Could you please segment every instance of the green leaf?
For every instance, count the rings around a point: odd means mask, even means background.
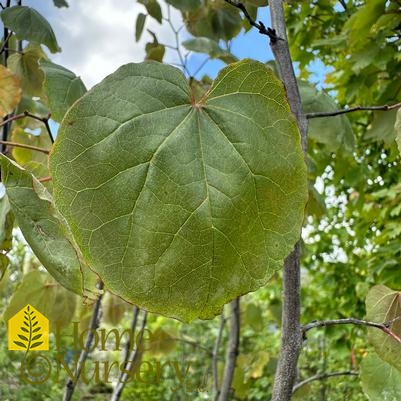
[[[77,296],[64,288],[56,282],[45,272],[33,271],[23,276],[23,280],[14,292],[8,306],[3,315],[3,319],[7,321],[13,316],[26,306],[28,302],[36,309],[49,319],[51,330],[54,330],[56,322],[60,322],[61,327],[67,326],[73,318],[75,311],[77,300]],[[37,322],[31,326],[36,326]]]
[[[89,269],[84,263],[79,253],[75,248],[72,237],[64,220],[54,207],[51,196],[44,186],[28,172],[6,157],[1,155],[1,171],[3,182],[6,188],[9,201],[21,231],[35,254],[43,265],[56,280],[66,288],[78,294],[83,295],[82,273]],[[92,291],[92,286],[87,288]],[[87,284],[93,285],[93,282]]]
[[[147,60],[151,60],[155,61],[162,62],[165,52],[165,46],[160,44],[157,42],[149,42],[151,43],[147,43],[145,47],[146,55],[145,59]]]
[[[199,102],[195,102],[184,75],[174,67],[152,62],[124,65],[77,101],[63,120],[50,159],[56,205],[66,218],[86,259],[103,280],[107,289],[127,300],[149,310],[188,321],[196,317],[211,318],[220,311],[223,305],[236,297],[265,285],[275,270],[282,267],[283,261],[299,238],[307,194],[306,170],[296,123],[288,105],[282,84],[266,66],[256,61],[244,60],[222,70],[208,93]]]
[[[366,299],[366,319],[373,322],[384,323],[392,321],[397,318],[390,326],[390,330],[400,337],[401,335],[401,306],[400,302],[401,298],[401,293],[393,290],[383,285],[376,285],[369,290]],[[368,340],[373,346],[377,354],[385,361],[401,371],[401,360],[399,357],[401,350],[401,344],[389,335],[380,330],[375,328],[370,328],[368,335]]]
[[[370,401],[399,401],[401,398],[401,372],[381,359],[374,353],[370,353],[362,360],[361,367],[361,377],[362,389],[369,398]]]
[[[8,59],[8,67],[22,80],[22,90],[25,95],[41,97],[42,93],[42,87],[44,78],[44,74],[39,67],[39,60],[47,58],[40,46],[30,44],[24,49],[23,53],[16,53],[11,55]]]
[[[227,63],[232,63],[238,60],[237,58],[229,52],[221,48],[215,40],[207,38],[201,37],[199,38],[195,38],[184,41],[182,44],[187,50],[202,53],[208,54],[212,58],[216,58],[221,60]]]
[[[397,112],[396,119],[395,123],[394,128],[396,135],[396,140],[398,147],[398,148],[401,153],[401,107]]]
[[[5,26],[14,31],[19,39],[39,44],[45,44],[53,54],[60,51],[55,35],[51,26],[45,18],[34,9],[26,6],[15,6],[4,9],[1,13],[0,16]]]
[[[388,145],[393,143],[393,142],[396,137],[396,128],[395,124],[397,115],[397,110],[384,111],[373,112],[373,120],[371,125],[364,135],[364,140],[370,140],[383,142]]]
[[[8,198],[5,193],[1,199],[0,197],[0,250],[7,251],[11,250],[12,246],[12,233],[14,222],[14,216],[11,210]],[[2,260],[1,266],[4,266],[6,260]]]
[[[194,10],[198,9],[201,5],[201,1],[199,0],[166,0],[166,2],[182,12],[185,12]]]
[[[59,65],[50,62],[43,59],[40,63],[40,67],[45,74],[44,89],[48,99],[48,104],[53,120],[60,122],[64,116],[69,107],[87,91],[85,86],[80,77],[78,77],[71,71]]]
[[[32,344],[30,348],[31,349],[35,348],[41,345],[42,344],[44,343],[42,342],[38,342],[33,344]]]
[[[62,0],[53,0],[55,6],[59,8],[64,7],[69,7],[68,3],[66,2],[68,1]]]
[[[157,0],[138,0],[138,3],[143,4],[145,7],[149,15],[155,19],[160,23],[162,22],[162,13],[161,8]]]
[[[341,115],[333,117],[308,119],[308,134],[310,138],[319,143],[325,144],[329,152],[333,152],[339,150],[350,153],[354,150],[355,144],[355,140],[351,125],[348,119],[345,115]],[[329,112],[338,110],[338,107],[332,98],[328,94],[323,91],[317,91],[314,85],[308,83],[300,80],[299,85],[303,108],[305,113],[314,112]]]
[[[135,34],[135,38],[137,42],[139,41],[142,35],[144,27],[146,21],[147,15],[142,13],[139,13],[136,20]]]

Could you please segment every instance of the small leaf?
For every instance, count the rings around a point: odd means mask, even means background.
[[[34,341],[40,338],[41,336],[42,338],[42,334],[39,334],[35,336],[32,338],[32,341]]]
[[[32,326],[33,327],[35,327],[38,323],[39,322],[34,322]]]
[[[401,338],[401,306],[400,301],[401,297],[401,293],[393,290],[383,285],[376,285],[370,289],[366,297],[366,319],[373,322],[384,323],[395,320],[389,327],[392,332]],[[398,355],[401,351],[401,344],[389,335],[375,328],[368,329],[368,340],[373,346],[379,357],[396,368],[401,371],[401,360]]]
[[[28,327],[30,327],[28,323],[26,321],[22,322]]]
[[[66,0],[53,0],[55,6],[59,8],[64,7],[69,7],[69,6]]]
[[[13,341],[15,344],[26,349],[27,349],[27,346],[21,342],[17,341]]]
[[[191,51],[208,54],[212,58],[219,59],[227,63],[234,63],[238,59],[228,51],[222,49],[216,41],[212,39],[208,38],[201,37],[199,38],[195,38],[184,41],[182,44],[186,49]]]
[[[53,29],[46,19],[34,9],[26,6],[13,6],[15,7],[10,7],[3,10],[0,15],[5,26],[14,31],[19,39],[46,45],[53,54],[60,51]]]
[[[42,97],[42,88],[44,77],[44,73],[39,68],[39,60],[46,58],[46,56],[42,49],[37,45],[29,44],[23,51],[23,53],[16,53],[11,55],[8,59],[8,67],[21,79],[23,93],[26,95]]]
[[[18,104],[21,99],[22,92],[20,84],[20,81],[16,75],[12,73],[12,71],[0,64],[0,117],[3,117],[12,112]]]
[[[54,206],[51,195],[42,184],[29,173],[14,162],[4,156],[0,156],[2,178],[13,210],[22,233],[36,255],[43,265],[55,279],[68,289],[80,295],[83,293],[83,278],[82,271],[86,270],[90,282],[85,283],[84,289],[89,291],[88,295],[96,293],[95,285],[96,281],[95,275],[91,272],[76,248],[68,227],[63,218]]]
[[[33,331],[32,329],[32,333],[35,333],[41,330],[41,329],[42,328],[39,327],[35,328]],[[31,326],[33,327],[36,325]]]
[[[162,21],[162,11],[160,6],[157,0],[138,0],[138,3],[143,4],[145,7],[150,16],[157,20],[160,24]]]
[[[146,53],[146,55],[145,59],[147,60],[151,60],[155,61],[162,62],[165,52],[165,46],[158,43],[152,42],[154,43],[147,43],[145,47]]]
[[[147,15],[142,13],[139,13],[136,20],[135,35],[136,42],[138,42],[140,39],[142,35],[143,30],[145,25]]]
[[[18,334],[18,337],[23,340],[25,341],[29,341],[28,338],[23,335]]]
[[[40,63],[40,67],[45,75],[44,88],[48,101],[48,106],[52,116],[55,121],[60,122],[64,116],[69,107],[86,92],[86,88],[81,79],[69,70],[61,66],[46,60],[42,60]]]
[[[29,330],[24,327],[21,327],[21,330],[27,333],[29,333]]]
[[[32,344],[30,348],[31,349],[35,348],[41,345],[42,344],[44,343],[42,342],[38,342],[33,344]]]
[[[355,146],[355,139],[350,122],[345,115],[340,115],[335,117],[317,118],[309,119],[308,126],[308,133],[310,138],[319,143],[324,144],[329,152],[334,152],[340,150],[351,154]],[[314,112],[329,112],[338,110],[336,103],[328,94],[323,91],[319,91],[312,85],[307,82],[301,81],[299,85],[303,108],[305,113]]]

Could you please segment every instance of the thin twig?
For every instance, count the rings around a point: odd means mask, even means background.
[[[342,376],[350,375],[354,376],[358,376],[360,374],[356,371],[340,371],[338,372],[334,372],[318,374],[310,377],[296,384],[293,388],[293,393],[294,393],[299,389],[309,383],[313,381],[322,380],[324,380],[328,378]]]
[[[237,8],[242,11],[245,17],[248,21],[250,25],[258,29],[259,33],[260,33],[269,37],[271,42],[273,43],[277,41],[278,37],[275,30],[269,27],[266,27],[262,21],[257,22],[251,17],[243,3],[232,0],[225,0],[227,3]]]
[[[316,321],[302,326],[302,331],[305,339],[306,332],[314,328],[331,326],[335,325],[348,324],[358,325],[377,328],[390,336],[395,340],[401,344],[401,338],[389,328],[394,321],[401,319],[401,317],[398,317],[388,322],[380,323],[368,321],[360,319],[352,318],[337,319],[321,321]]]
[[[93,342],[95,332],[100,325],[101,311],[102,294],[100,294],[95,304],[89,327],[89,332],[86,339],[84,348],[82,349],[74,372],[75,382],[70,377],[67,381],[63,401],[69,401],[71,400],[77,383],[80,377],[83,363],[87,358]],[[104,283],[100,282],[96,285],[99,290],[103,290],[103,284]]]
[[[185,62],[180,49],[180,44],[179,33],[183,27],[183,26],[177,29],[174,26],[172,22],[170,5],[167,5],[167,13],[168,15],[166,20],[168,23],[173,33],[174,33],[175,43],[176,44],[175,49],[180,60],[181,66],[181,67],[189,77],[190,73]]]
[[[226,324],[226,320],[223,313],[222,312],[221,316],[219,329],[215,342],[212,355],[212,366],[213,382],[214,400],[217,401],[220,393],[219,389],[218,376],[218,354],[221,343],[223,333],[225,324]]]
[[[52,180],[52,177],[50,176],[45,176],[47,177],[39,178],[38,180],[39,182],[44,183],[48,182]]]
[[[125,366],[129,358],[129,351],[131,347],[130,339],[128,336],[128,339],[124,345],[122,351],[122,357],[121,359]],[[132,333],[134,333],[136,329],[137,322],[140,309],[136,306],[134,306],[133,311],[133,315],[130,329]],[[120,378],[122,378],[123,372],[122,370],[120,373]]]
[[[46,149],[30,145],[18,143],[16,142],[6,141],[0,140],[0,144],[1,144],[9,146],[22,148],[29,149],[35,151],[41,152],[47,154],[48,154],[51,152],[47,149]]]
[[[330,117],[344,114],[357,111],[387,111],[399,108],[401,108],[401,102],[392,105],[372,106],[357,106],[345,109],[328,112],[322,112],[306,113],[306,118],[309,119],[315,118]]]
[[[230,303],[231,312],[230,319],[230,330],[229,339],[226,358],[226,362],[224,370],[222,382],[219,396],[218,401],[228,401],[230,398],[231,387],[233,379],[236,363],[237,357],[239,352],[240,330],[240,298],[236,298],[235,300]]]
[[[50,114],[46,117],[43,117],[35,115],[27,111],[24,112],[13,116],[12,116],[4,120],[0,123],[0,127],[4,126],[5,127],[9,123],[16,120],[22,119],[28,117],[42,122],[45,126],[52,144],[54,143],[54,139],[52,134],[51,129],[49,124]],[[5,139],[3,138],[3,140],[7,140]]]
[[[134,368],[138,359],[140,354],[139,350],[137,346],[136,346],[130,354],[128,359],[126,363],[125,370],[123,374],[118,381],[113,391],[110,401],[118,401],[120,398],[129,378],[129,374]],[[141,324],[139,330],[140,336],[139,341],[140,345],[142,342],[143,334],[147,319],[147,311],[143,311],[143,316]]]

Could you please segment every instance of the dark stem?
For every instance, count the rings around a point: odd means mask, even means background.
[[[4,66],[7,67],[8,60],[9,54],[8,47],[8,43],[11,36],[12,32],[10,32],[6,26],[4,26],[3,35],[3,46],[2,44],[3,49],[2,50],[4,54]],[[8,140],[9,132],[9,128],[10,128],[8,123],[4,123],[6,124],[2,124],[2,138],[3,142]],[[11,0],[7,0],[5,8],[9,8],[11,5]],[[6,153],[6,145],[2,144],[2,153]],[[5,122],[7,119],[7,115],[4,119]]]
[[[224,329],[226,322],[226,320],[223,313],[222,312],[221,316],[219,329],[215,342],[212,355],[212,366],[213,382],[214,400],[217,401],[220,395],[218,379],[218,355],[221,344],[222,337]]]
[[[340,115],[357,111],[387,111],[399,108],[401,108],[401,102],[392,105],[372,106],[357,106],[345,109],[329,112],[324,112],[306,113],[306,118],[309,119],[315,118],[330,117]]]
[[[230,303],[230,307],[231,311],[229,320],[230,324],[229,340],[227,350],[226,360],[220,392],[218,399],[218,401],[226,401],[230,400],[231,387],[235,369],[236,363],[237,358],[239,350],[240,328],[240,300],[241,299],[237,298]]]
[[[86,339],[84,348],[81,351],[74,374],[75,382],[70,378],[67,380],[63,401],[71,401],[77,383],[80,377],[83,362],[87,359],[89,352],[91,348],[94,337],[94,333],[100,325],[101,311],[101,304],[103,295],[100,294],[95,304],[89,327],[89,332]],[[103,284],[104,283],[100,282],[96,285],[99,290],[103,290]]]
[[[300,264],[301,244],[299,241],[284,262],[283,277],[283,303],[282,312],[281,345],[279,358],[273,388],[272,401],[291,401],[293,387],[296,379],[298,360],[302,345],[302,332],[300,322],[301,301],[300,296],[301,281],[300,276]],[[307,120],[303,112],[299,91],[288,46],[283,4],[283,0],[269,0],[272,25],[279,39],[270,43],[279,71],[280,76],[286,89],[287,97],[290,107],[296,118],[300,132],[302,148],[305,155],[307,151]]]
[[[306,336],[306,332],[314,328],[345,324],[350,324],[363,326],[372,327],[379,329],[388,335],[401,344],[401,338],[395,333],[390,329],[392,323],[396,321],[401,319],[401,317],[398,317],[390,321],[382,323],[373,322],[354,318],[335,319],[331,320],[319,321],[312,322],[308,324],[302,326],[302,331],[304,339]]]
[[[241,10],[251,26],[255,27],[259,32],[260,33],[269,37],[271,42],[275,42],[279,39],[278,38],[274,29],[265,26],[263,22],[259,21],[260,22],[257,22],[251,17],[246,8],[244,4],[240,2],[232,0],[225,0],[227,3]]]
[[[126,385],[129,380],[129,376],[127,372],[124,372],[122,376],[119,379],[113,391],[110,401],[117,401],[119,400]],[[139,352],[137,345],[130,354],[127,361],[125,368],[127,371],[131,371],[134,369],[140,355],[140,350]],[[142,343],[143,331],[146,325],[147,317],[147,311],[143,311],[143,316],[139,331],[140,335],[140,339],[139,340],[140,344]]]
[[[125,367],[129,358],[129,351],[131,347],[131,344],[129,336],[128,339],[124,346],[122,350],[122,361],[124,364]],[[136,328],[140,309],[136,306],[134,306],[133,311],[133,315],[131,324],[130,329],[132,333],[135,333]],[[124,372],[120,371],[120,378],[122,377],[123,373]]]
[[[337,372],[325,373],[315,375],[308,378],[296,384],[293,388],[293,393],[294,393],[299,389],[304,386],[313,381],[324,380],[328,378],[341,376],[345,376],[349,375],[358,376],[359,374],[358,372],[354,371],[341,371]]]
[[[3,127],[3,129],[8,126],[9,123],[16,120],[21,119],[28,117],[42,122],[45,126],[52,144],[54,143],[53,134],[52,136],[50,125],[49,126],[50,113],[47,117],[43,117],[35,115],[29,112],[25,111],[25,112],[6,118],[1,124],[0,122],[0,127]],[[4,130],[3,132],[3,141],[5,141],[8,139],[4,139]]]

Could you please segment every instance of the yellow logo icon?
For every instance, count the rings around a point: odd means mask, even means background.
[[[8,350],[18,350],[27,352],[33,350],[49,350],[49,322],[47,318],[29,304],[8,321]]]

